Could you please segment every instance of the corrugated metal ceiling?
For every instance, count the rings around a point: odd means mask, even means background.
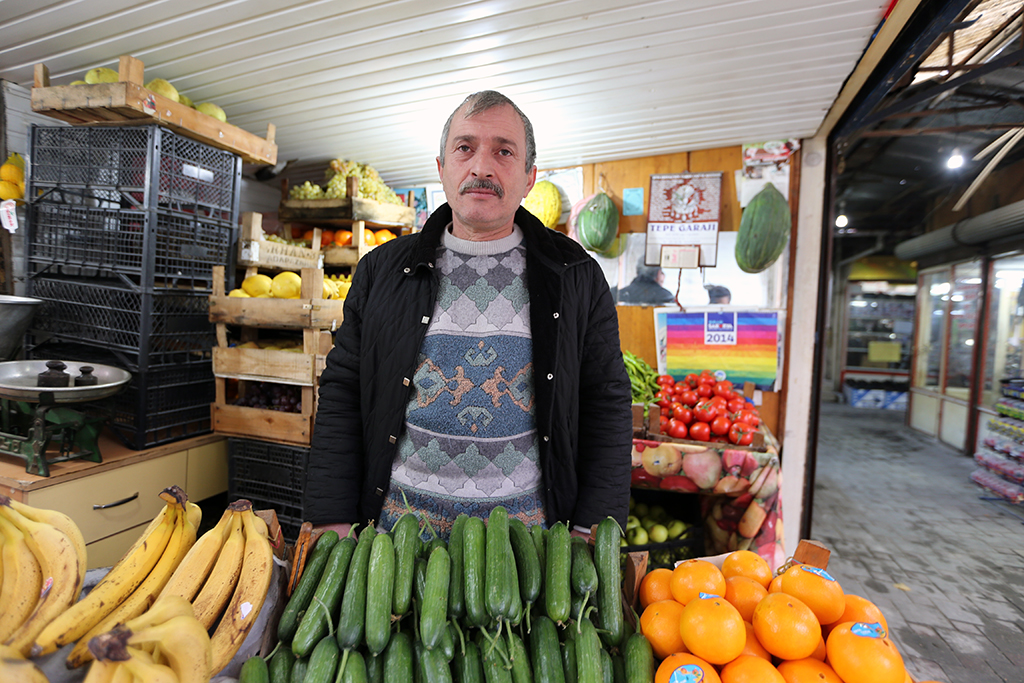
[[[468,93],[487,88],[500,90],[515,100],[534,122],[538,140],[538,167],[548,168],[813,134],[869,41],[888,3],[884,0],[669,0],[648,3],[619,0],[464,0],[321,1],[273,0],[3,0],[0,4],[0,78],[31,87],[34,64],[46,63],[54,84],[69,83],[97,65],[116,69],[118,55],[131,54],[146,63],[145,78],[165,77],[196,102],[213,101],[225,108],[230,122],[262,136],[268,123],[276,124],[280,160],[298,159],[295,169],[320,172],[330,158],[350,158],[375,166],[390,185],[403,186],[435,182],[438,137],[446,117]]]

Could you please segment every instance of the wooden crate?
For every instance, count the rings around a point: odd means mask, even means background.
[[[290,329],[302,329],[309,328],[335,331],[340,326],[343,318],[344,299],[322,299],[323,275],[322,269],[301,268],[302,290],[299,299],[249,298],[236,298],[227,296],[224,285],[224,267],[217,266],[213,268],[214,290],[209,299],[209,316],[211,322],[265,328]]]
[[[51,86],[48,68],[43,64],[36,64],[31,99],[33,111],[73,124],[107,125],[146,124],[158,123],[189,138],[240,155],[246,163],[273,165],[277,163],[277,149],[274,124],[268,124],[266,140],[231,124],[222,122],[187,106],[173,101],[144,88],[144,64],[139,60],[126,55],[120,57],[118,82],[98,84]]]
[[[243,220],[238,242],[237,264],[241,266],[249,266],[272,270],[299,270],[305,268],[322,268],[324,264],[324,253],[319,250],[319,227],[314,230],[313,248],[300,247],[266,240],[262,227],[262,214],[248,212],[243,214]]]
[[[226,379],[216,378],[217,389],[216,402],[211,405],[211,421],[214,432],[221,435],[275,442],[301,446],[310,445],[316,409],[316,386],[302,386],[302,407],[300,413],[290,413],[228,404],[226,393]]]

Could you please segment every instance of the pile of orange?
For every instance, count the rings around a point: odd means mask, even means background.
[[[794,565],[775,578],[767,562],[753,551],[735,551],[724,560],[721,569],[706,560],[687,560],[673,569],[655,569],[646,575],[640,585],[640,627],[660,661],[654,683],[668,683],[678,671],[675,679],[727,683],[903,683],[910,680],[900,655],[888,636],[886,620],[877,606],[862,597],[844,594],[840,584],[824,570],[806,565]]]

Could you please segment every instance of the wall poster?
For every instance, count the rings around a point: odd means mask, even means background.
[[[652,174],[647,231],[646,265],[673,266],[670,261],[678,251],[672,247],[699,246],[699,258],[695,265],[702,267],[715,267],[717,260],[718,233],[721,210],[721,172],[706,173]]]

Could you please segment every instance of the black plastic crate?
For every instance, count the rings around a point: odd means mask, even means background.
[[[257,509],[275,509],[286,538],[291,541],[295,540],[304,517],[304,501],[305,475],[310,448],[300,447],[255,440],[231,438],[229,442],[229,497],[233,499],[242,498],[251,500]]]
[[[208,318],[208,291],[176,288],[127,288],[119,281],[72,280],[39,276],[28,280],[28,295],[44,301],[33,321],[33,329],[74,340],[128,351],[147,358],[150,354],[193,350],[206,351],[215,345],[215,330]]]
[[[43,339],[35,334],[29,334],[27,338],[28,358],[52,360],[50,359],[98,363],[118,367],[133,373],[153,371],[165,371],[174,375],[177,383],[188,383],[204,381],[211,377],[212,349],[151,353],[145,356],[133,352],[92,345],[56,336]]]

